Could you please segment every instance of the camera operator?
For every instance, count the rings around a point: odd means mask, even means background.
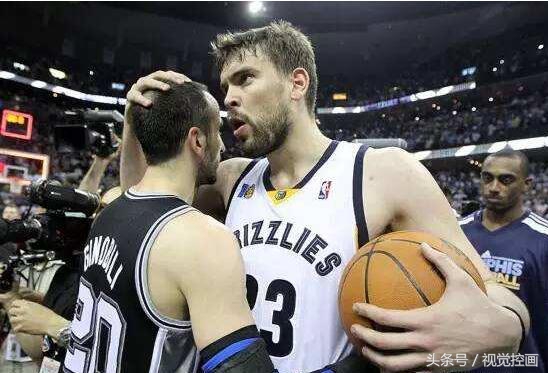
[[[37,272],[41,282],[34,288],[19,288],[19,282],[15,281],[13,289],[8,293],[0,294],[0,302],[8,314],[12,332],[15,332],[15,339],[27,355],[34,360],[39,360],[42,356],[42,335],[49,335],[56,340],[59,336],[59,332],[62,326],[66,326],[69,322],[60,316],[70,319],[76,298],[75,291],[69,285],[71,276],[77,279],[79,278],[77,272],[72,271],[64,264],[58,261],[40,263],[23,272]],[[9,337],[6,346],[6,357],[18,361],[22,360],[15,357],[8,356],[10,349],[13,350],[14,339]],[[59,290],[66,292],[60,300]],[[38,266],[42,267],[41,271],[35,270]]]
[[[42,357],[53,358],[60,362],[63,357],[65,342],[69,340],[70,326],[76,304],[79,281],[80,254],[91,223],[91,218],[85,218],[96,210],[99,205],[98,197],[90,193],[61,186],[49,181],[41,181],[31,187],[30,194],[31,201],[49,209],[45,214],[35,215],[27,220],[3,223],[7,226],[2,228],[2,241],[18,242],[34,237],[36,241],[29,245],[30,249],[27,254],[10,257],[11,273],[13,286],[11,291],[0,295],[0,303],[7,310],[13,331],[11,339],[19,342],[22,348],[37,363]],[[34,264],[28,274],[26,269],[21,269],[20,263],[37,260],[48,270],[40,273],[36,280]],[[21,273],[21,278],[28,280],[28,283],[41,285],[31,291],[19,287],[19,281],[12,276],[14,272]],[[37,366],[32,364],[34,369],[24,367],[26,372],[37,372]],[[109,191],[108,199],[112,201],[114,192]],[[1,277],[0,284],[5,288],[5,279]],[[54,257],[62,261],[50,261]],[[51,270],[53,264],[60,264],[55,268]],[[6,350],[11,352],[11,344]]]
[[[119,156],[120,152],[119,150],[107,156],[93,155],[93,161],[90,167],[80,183],[78,189],[86,191],[92,193],[98,193],[101,182],[109,164]]]
[[[4,358],[0,366],[17,368],[26,372],[37,372],[37,365],[30,362],[29,358],[38,359],[42,356],[41,349],[42,337],[33,333],[26,331],[27,327],[21,328],[27,318],[22,316],[26,310],[31,310],[32,317],[28,319],[42,326],[49,324],[51,317],[44,317],[44,312],[39,311],[44,310],[49,311],[47,307],[54,303],[50,300],[51,296],[48,292],[54,282],[59,281],[63,263],[57,260],[53,261],[44,260],[20,269],[21,278],[14,278],[12,290],[4,294],[0,294],[0,304],[8,314],[11,327],[11,331],[7,336],[4,351]]]
[[[2,218],[6,220],[13,220],[21,218],[21,214],[18,207],[13,203],[8,203],[4,208],[2,214]]]
[[[2,219],[9,221],[15,220],[21,218],[21,214],[18,207],[14,203],[10,202],[5,205],[2,212]],[[9,256],[14,254],[17,250],[18,244],[9,242],[0,245],[0,262],[5,262]]]
[[[43,353],[57,353],[52,342],[63,348],[67,345],[64,342],[68,341],[70,321],[73,317],[78,290],[79,274],[79,258],[73,253],[57,253],[64,263],[56,271],[46,292],[41,303],[27,299],[15,297],[7,306],[9,318],[12,328],[17,333],[17,338],[24,350],[33,360],[41,360]],[[43,344],[43,336],[51,338]],[[46,348],[45,352],[42,347]]]
[[[23,299],[28,301],[41,303],[52,279],[56,270],[62,265],[57,261],[53,262],[45,262],[33,264],[21,269],[22,278],[16,284],[18,292],[9,292],[5,294],[0,294],[0,305],[2,305],[0,326],[3,326],[0,341],[1,345],[5,340],[2,359],[0,366],[6,367],[17,368],[26,372],[31,372],[36,371],[36,367],[25,353],[25,351],[31,351],[28,345],[29,338],[22,335],[17,338],[17,335],[13,333],[7,334],[7,310],[9,305],[16,299]],[[25,243],[6,242],[0,246],[0,263],[7,263],[10,256],[19,254],[21,249],[26,247]],[[7,203],[3,210],[2,217],[5,221],[13,221],[21,218],[21,214],[19,209],[14,203]],[[0,272],[1,274],[5,266],[1,267]]]
[[[98,198],[90,193],[96,193],[109,165],[118,155],[119,140],[113,130],[114,126],[105,124],[107,134],[103,135],[84,126],[84,136],[94,141],[86,141],[86,149],[95,153],[93,162],[79,185],[79,190],[63,187],[58,183],[47,181],[36,182],[29,190],[31,202],[48,209],[46,213],[35,215],[28,219],[11,223],[1,221],[0,234],[3,243],[23,242],[31,238],[37,239],[30,251],[15,250],[15,255],[7,257],[10,266],[9,281],[0,276],[0,288],[13,290],[0,295],[0,304],[7,310],[12,329],[15,333],[10,334],[12,343],[5,351],[11,351],[14,343],[19,342],[23,350],[37,363],[44,357],[44,364],[63,360],[65,342],[69,339],[70,325],[76,304],[79,283],[80,251],[88,234],[91,218],[84,217],[92,215],[99,205]],[[21,278],[35,284],[35,264],[29,270],[20,268],[28,259],[42,257],[40,264],[44,270],[38,276],[39,288],[32,287],[28,289],[13,276],[15,272],[21,273]],[[115,199],[121,192],[114,188],[107,192],[101,206]],[[23,367],[26,372],[37,372],[37,365],[30,363],[34,369]],[[53,252],[56,259],[63,261],[49,261]],[[88,120],[98,113],[88,113]],[[13,284],[13,287],[6,287],[6,283]],[[74,213],[83,215],[75,218]]]

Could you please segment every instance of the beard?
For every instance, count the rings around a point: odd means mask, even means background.
[[[496,203],[485,201],[485,207],[489,210],[497,213],[500,214],[505,212],[511,208],[511,206],[507,206],[506,204]]]
[[[198,169],[197,186],[207,184],[213,184],[216,182],[217,170],[219,163],[219,157],[215,154],[213,154],[208,151],[208,152],[205,158]]]
[[[487,196],[483,196],[485,207],[489,210],[497,214],[503,214],[515,207],[519,202],[519,196],[509,196],[499,201],[488,201]]]
[[[253,129],[252,135],[242,143],[242,149],[245,156],[252,158],[257,158],[262,157],[278,149],[285,141],[288,135],[289,129],[289,106],[281,103],[265,115],[259,117],[254,122],[250,121],[246,121]]]

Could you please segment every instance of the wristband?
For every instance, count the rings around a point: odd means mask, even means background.
[[[71,323],[68,324],[68,325],[60,329],[59,330],[57,334],[57,344],[62,347],[66,348],[68,345],[70,340],[71,332]]]

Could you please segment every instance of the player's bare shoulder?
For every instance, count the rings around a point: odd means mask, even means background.
[[[162,252],[162,257],[171,262],[166,264],[166,266],[173,267],[176,271],[181,269],[182,263],[191,263],[198,260],[202,261],[205,256],[209,256],[213,251],[216,256],[222,257],[234,255],[235,252],[239,254],[239,247],[233,233],[225,226],[213,218],[198,211],[194,210],[171,220],[162,230],[155,242],[155,248]]]
[[[217,173],[217,180],[216,182],[217,188],[222,194],[225,205],[226,206],[230,197],[230,194],[240,176],[250,164],[253,159],[238,157],[234,158],[228,159],[220,163]]]
[[[404,180],[412,175],[417,163],[412,154],[402,149],[393,147],[378,149],[370,149],[365,153],[363,165],[363,201],[364,207],[367,211],[367,224],[370,238],[376,237],[384,232],[394,219],[397,212],[398,198],[406,195],[406,184]]]
[[[394,147],[386,147],[388,148],[374,149],[370,149],[365,153],[364,160],[364,177],[367,173],[371,176],[375,175],[384,176],[389,176],[392,171],[403,171],[405,165],[408,166],[415,161],[415,159],[412,154],[400,148]]]
[[[156,270],[164,271],[160,276],[167,276],[182,289],[186,298],[192,292],[205,286],[210,286],[203,281],[214,273],[228,281],[233,276],[237,276],[234,281],[243,286],[244,268],[238,243],[234,235],[228,228],[211,217],[196,210],[173,219],[164,228],[155,242],[153,250],[157,254],[151,253],[151,260],[157,265]]]

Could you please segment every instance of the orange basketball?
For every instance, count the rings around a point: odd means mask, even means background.
[[[360,346],[350,333],[350,327],[354,324],[360,324],[368,327],[379,328],[368,320],[355,314],[352,310],[353,303],[369,303],[384,308],[402,310],[408,310],[427,306],[439,301],[445,289],[445,281],[443,275],[422,255],[420,245],[423,241],[428,243],[431,247],[448,255],[473,278],[477,285],[485,292],[485,288],[482,278],[474,265],[465,254],[453,245],[428,233],[409,231],[398,231],[381,236],[362,247],[347,266],[343,274],[339,291],[339,308],[343,325],[348,335],[354,344]]]

